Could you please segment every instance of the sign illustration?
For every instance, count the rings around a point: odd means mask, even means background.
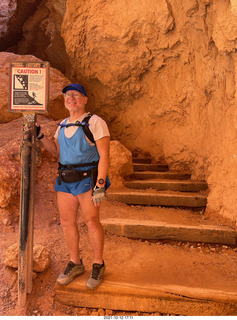
[[[25,112],[23,111],[45,113],[48,111],[48,101],[49,91],[48,87],[49,81],[49,69],[48,62],[24,62],[16,61],[10,63],[10,79],[9,102],[9,112]]]

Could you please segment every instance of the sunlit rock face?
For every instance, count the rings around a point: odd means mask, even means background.
[[[85,86],[89,97],[88,110],[103,117],[108,123],[112,139],[120,142],[130,151],[137,149],[150,153],[155,160],[166,160],[172,170],[187,170],[193,173],[193,178],[205,179],[209,184],[208,210],[212,210],[237,220],[235,209],[237,202],[235,195],[237,190],[236,166],[237,156],[236,148],[237,136],[236,92],[237,6],[236,0],[152,0],[148,1],[102,0],[59,0],[56,4],[54,0],[37,1],[10,1],[2,0],[1,5],[3,18],[0,22],[0,43],[6,47],[7,38],[9,51],[19,52],[24,55],[31,54],[38,58],[48,61],[68,77],[58,82],[58,76],[53,76],[51,92],[58,91],[65,81],[73,81],[81,83]],[[62,97],[58,95],[50,103],[55,117],[62,118]],[[3,98],[6,109],[7,89],[3,89]],[[1,77],[7,79],[7,69],[2,69]],[[13,44],[12,39],[18,34],[19,26],[21,34]],[[18,14],[24,8],[29,16]],[[3,112],[4,119],[11,119]]]
[[[124,187],[124,180],[130,176],[133,172],[132,153],[127,149],[118,141],[111,141],[110,146],[110,160],[109,171],[108,173],[111,184],[111,188],[119,189]]]
[[[148,1],[136,1],[68,0],[67,8],[62,27],[62,33],[71,64],[71,77],[81,82],[87,87],[91,110],[100,114],[108,121],[113,139],[119,140],[131,151],[137,148],[150,152],[155,159],[165,159],[172,169],[186,169],[193,172],[193,178],[205,179],[209,182],[210,190],[208,201],[208,210],[216,210],[224,215],[236,217],[235,208],[237,204],[235,196],[237,186],[236,163],[237,159],[236,152],[237,133],[236,128],[236,40],[237,10],[236,1],[222,0],[218,1],[198,0]]]
[[[62,28],[62,32],[68,53],[72,63],[72,75],[80,79],[87,84],[89,88],[93,88],[93,94],[96,104],[114,104],[124,100],[131,102],[142,94],[142,79],[153,65],[154,55],[157,55],[157,51],[162,50],[167,47],[168,42],[160,39],[165,39],[165,35],[174,30],[175,24],[171,9],[166,0],[159,1],[159,5],[155,0],[149,1],[149,6],[145,0],[138,2],[134,0],[128,1],[73,1],[68,0],[68,9],[67,9]]]

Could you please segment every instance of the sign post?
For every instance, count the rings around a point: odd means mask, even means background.
[[[35,178],[36,147],[36,133],[35,124],[37,120],[37,113],[48,113],[49,87],[49,66],[48,62],[20,61],[10,62],[10,79],[9,102],[9,112],[23,113],[23,117],[21,155],[21,190],[20,203],[19,242],[18,273],[18,303],[21,307],[26,305],[27,293],[32,292],[33,249],[34,217]]]

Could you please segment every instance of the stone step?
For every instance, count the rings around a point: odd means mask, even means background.
[[[114,235],[137,239],[158,240],[163,240],[184,241],[193,242],[210,243],[230,245],[236,245],[236,233],[235,229],[229,226],[205,225],[186,225],[176,224],[154,221],[146,221],[131,219],[116,219],[110,218],[101,220],[102,225],[106,231]]]
[[[132,180],[124,182],[125,187],[135,189],[148,189],[150,188],[155,189],[161,191],[168,190],[186,192],[198,192],[202,190],[206,190],[208,189],[208,185],[204,182],[188,180],[186,181],[173,180],[169,179],[165,180],[157,179],[153,179],[151,180]]]
[[[84,308],[119,310],[126,311],[135,311],[151,313],[171,314],[187,316],[236,316],[237,312],[237,295],[233,292],[227,292],[220,290],[209,290],[205,288],[192,288],[181,286],[168,286],[156,284],[151,284],[146,287],[123,282],[104,280],[100,287],[92,291],[87,289],[85,285],[82,281],[86,282],[89,275],[88,273],[77,278],[68,285],[64,286],[56,285],[55,290],[55,299],[61,303],[72,306]]]
[[[165,172],[169,170],[169,169],[168,165],[164,164],[150,164],[138,163],[134,163],[133,166],[134,171],[152,171]]]
[[[85,273],[75,278],[72,282],[65,286],[55,285],[55,299],[61,303],[74,306],[98,309],[99,308],[105,309],[154,313],[195,316],[206,316],[237,315],[237,282],[234,281],[236,272],[236,256],[216,253],[206,254],[190,248],[162,245],[148,244],[129,239],[124,239],[125,242],[115,240],[110,242],[105,242],[105,258],[106,270],[101,285],[95,290],[88,290],[85,285],[91,271],[91,264],[84,260],[86,268]],[[114,252],[113,257],[110,252]]]
[[[140,158],[136,157],[138,158],[133,158],[132,162],[133,160],[133,163],[151,164],[152,162],[152,158],[147,158],[149,157],[145,158]]]
[[[191,193],[177,192],[165,192],[153,190],[148,190],[142,191],[138,190],[136,191],[127,189],[127,190],[116,191],[114,190],[108,190],[107,195],[108,199],[115,201],[122,202],[127,204],[140,205],[168,206],[183,207],[205,207],[207,203],[207,196],[204,194]]]
[[[150,179],[165,179],[182,180],[186,180],[191,178],[191,174],[189,173],[172,172],[170,171],[165,172],[147,171],[142,172],[142,171],[140,172],[135,172],[131,175],[131,179],[143,180]]]

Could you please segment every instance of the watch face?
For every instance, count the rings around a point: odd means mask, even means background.
[[[103,179],[99,179],[98,182],[100,184],[104,184],[104,180]]]

